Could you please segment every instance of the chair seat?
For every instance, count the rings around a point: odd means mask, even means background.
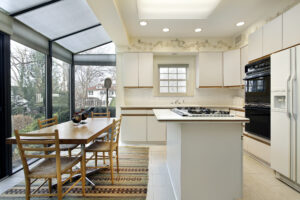
[[[57,176],[56,165],[56,158],[49,158],[47,159],[46,159],[36,166],[30,170],[30,172],[28,176],[30,178],[50,178],[48,177],[54,178]],[[61,173],[65,172],[81,161],[82,158],[80,157],[61,157]]]
[[[112,148],[111,150],[110,142],[106,142],[96,141],[85,149],[86,152],[108,152],[112,150],[115,150],[116,146],[117,148],[117,143],[113,143]]]
[[[60,151],[68,151],[70,149],[71,150],[75,149],[78,145],[79,144],[61,144],[59,145]],[[53,147],[55,147],[55,145],[50,146]]]

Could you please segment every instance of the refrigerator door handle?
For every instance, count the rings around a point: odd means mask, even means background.
[[[290,87],[291,77],[291,72],[292,68],[290,64],[290,71],[289,75],[287,79],[286,92],[286,98],[287,110],[287,114],[290,119],[291,117],[290,102],[290,90],[288,89],[290,89],[289,85]]]
[[[297,96],[298,98],[297,84],[298,80],[297,73],[298,75],[297,68],[298,63],[297,56],[297,48],[295,48],[295,55],[294,72],[294,82],[293,99],[293,111],[295,120],[297,120],[297,113],[298,101]],[[296,125],[297,127],[297,123],[295,123]]]

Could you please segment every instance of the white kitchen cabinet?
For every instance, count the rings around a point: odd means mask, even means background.
[[[237,50],[233,50],[225,52],[224,51],[223,58],[224,82],[224,86],[237,86],[241,85],[241,66],[240,53],[240,49],[235,49]]]
[[[263,56],[263,30],[264,29],[260,28],[253,33],[249,35],[248,42],[248,61],[251,61],[259,58]]]
[[[243,80],[245,77],[245,65],[249,64],[248,63],[248,46],[245,46],[241,48],[241,82],[243,86],[244,84],[244,80]]]
[[[274,52],[278,51],[282,49],[282,15],[281,15],[269,22],[263,26],[263,56],[268,55]]]
[[[139,53],[139,60],[138,64],[139,68],[139,79],[138,77],[139,83],[139,87],[152,87],[153,85],[153,54],[151,53]]]
[[[221,86],[223,85],[222,62],[223,56],[221,52],[216,52],[218,53],[199,53],[197,65],[198,69],[197,76],[197,83],[198,81],[197,87],[208,87]]]
[[[138,82],[139,82],[138,78],[139,74],[138,68],[139,64],[139,58],[137,53],[124,53],[123,55],[122,64],[123,86],[126,87],[138,87]]]
[[[156,117],[154,116],[147,116],[147,141],[166,141],[166,124],[165,122],[161,122],[157,121]]]
[[[300,28],[299,24],[300,14],[300,4],[297,5],[289,10],[283,14],[283,48],[287,48],[300,43]]]
[[[121,128],[121,136],[123,141],[146,141],[147,137],[147,128],[146,130],[147,124],[147,117],[145,116],[123,116]]]
[[[123,56],[122,74],[123,76],[123,87],[153,87],[153,54],[151,53],[124,53]]]

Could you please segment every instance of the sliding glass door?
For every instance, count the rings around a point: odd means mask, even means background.
[[[38,129],[37,119],[45,119],[45,76],[46,58],[45,54],[39,52],[14,41],[11,40],[11,104],[12,130],[16,129],[22,132],[27,132],[32,131]],[[19,155],[16,145],[13,145],[12,150],[12,164],[13,172],[20,168],[22,164]],[[12,131],[12,137],[14,134]]]

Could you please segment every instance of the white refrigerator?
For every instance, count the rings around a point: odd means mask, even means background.
[[[285,50],[271,55],[271,166],[276,172],[278,178],[285,179],[285,182],[289,182],[296,185],[299,184],[299,190],[300,188],[300,120],[299,116],[300,106],[300,97],[299,99],[300,91],[300,46],[296,46],[296,47]]]

